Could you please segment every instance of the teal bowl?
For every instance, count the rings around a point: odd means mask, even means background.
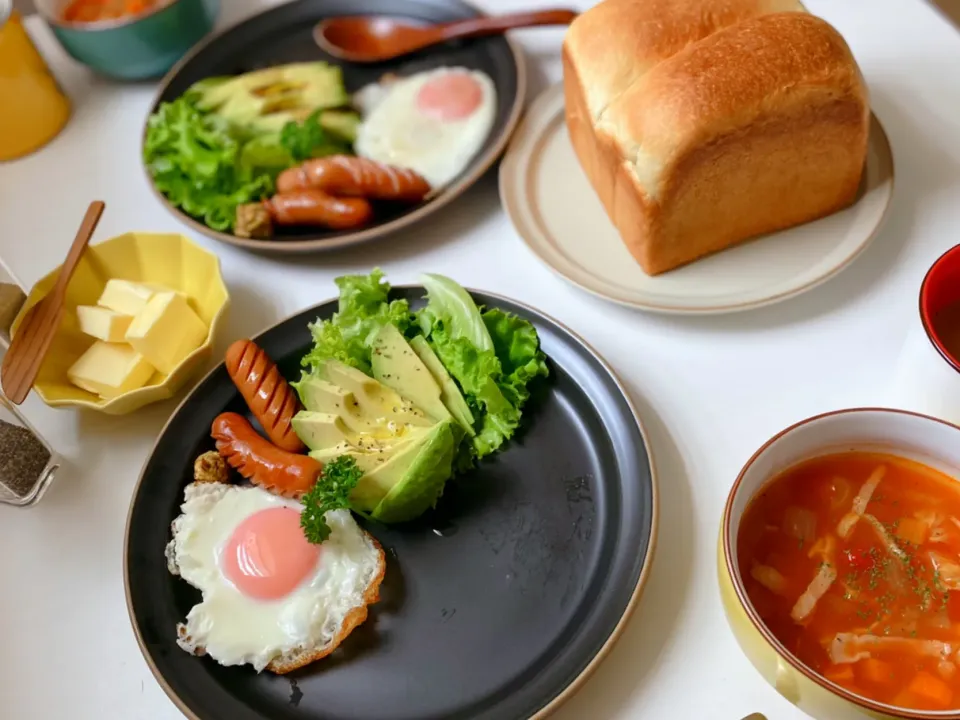
[[[38,0],[37,6],[48,22],[55,36],[70,56],[100,74],[120,80],[142,80],[163,76],[190,48],[211,31],[220,8],[220,0],[175,0],[131,17],[90,23],[68,22],[61,19],[64,2]]]

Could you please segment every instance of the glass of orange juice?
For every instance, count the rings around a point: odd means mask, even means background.
[[[20,14],[12,8],[12,0],[0,0],[0,108],[5,108],[0,113],[0,162],[10,160],[37,150],[55,137],[65,125],[70,115],[70,101],[63,92],[24,28]]]

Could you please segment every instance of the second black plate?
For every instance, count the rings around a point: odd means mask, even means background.
[[[472,473],[449,484],[437,509],[409,527],[369,527],[388,553],[381,603],[371,607],[371,616],[332,656],[288,676],[255,673],[250,667],[223,667],[210,659],[193,657],[176,646],[176,626],[200,599],[197,591],[167,571],[164,550],[197,454],[213,448],[209,433],[213,417],[227,410],[247,412],[223,365],[206,377],[173,415],[146,464],[132,502],[126,534],[125,573],[128,607],[139,644],[155,676],[173,701],[193,720],[428,720],[437,719],[506,720],[527,718],[562,702],[595,667],[595,659],[615,640],[636,601],[650,562],[656,514],[655,482],[644,436],[628,397],[608,368],[584,343],[554,321],[525,306],[494,296],[473,292],[477,303],[516,313],[536,326],[552,372],[525,407],[522,431],[507,447]],[[300,359],[313,343],[306,324],[337,310],[333,300],[284,321],[256,338],[287,378],[298,378]],[[401,288],[394,295],[417,301],[424,293],[422,288]]]
[[[176,99],[192,84],[207,77],[238,74],[287,63],[324,60],[341,66],[347,91],[351,93],[389,73],[403,76],[443,66],[464,67],[483,72],[491,78],[497,93],[497,111],[486,142],[459,176],[430,201],[377,220],[375,224],[354,231],[326,232],[315,228],[279,229],[274,239],[266,240],[243,238],[214,230],[173,206],[160,192],[156,193],[161,202],[184,223],[201,233],[224,242],[253,250],[280,253],[323,252],[379,238],[419,221],[457,197],[480,178],[501,154],[518,122],[525,94],[525,75],[522,53],[504,35],[442,45],[390,62],[367,65],[344,63],[322,52],[313,39],[313,29],[319,21],[331,16],[374,14],[408,18],[412,21],[433,24],[475,17],[481,13],[463,0],[295,0],[255,15],[201,42],[164,79],[150,112],[154,112],[159,103]]]

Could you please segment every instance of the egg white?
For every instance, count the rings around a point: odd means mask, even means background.
[[[349,611],[364,604],[363,594],[379,570],[379,551],[346,510],[330,511],[325,516],[332,533],[322,545],[316,569],[293,591],[281,599],[264,601],[244,596],[221,572],[220,557],[235,528],[251,514],[267,508],[285,506],[301,511],[300,503],[272,495],[259,488],[213,483],[196,483],[186,486],[182,514],[173,522],[173,538],[166,549],[170,570],[201,591],[203,600],[191,609],[179,631],[178,645],[192,654],[202,650],[223,665],[250,664],[259,672],[272,661],[302,648],[323,648],[335,639]]]
[[[412,169],[421,175],[436,189],[442,188],[459,175],[483,145],[493,125],[497,106],[497,94],[492,80],[483,72],[443,67],[390,82],[378,96],[366,89],[371,101],[366,105],[372,108],[362,121],[354,147],[358,155],[382,163]],[[416,97],[421,87],[436,76],[452,72],[467,72],[479,83],[482,90],[481,104],[473,114],[463,120],[443,121],[423,114],[416,108]]]

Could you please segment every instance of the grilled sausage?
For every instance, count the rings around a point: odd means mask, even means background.
[[[212,425],[211,434],[215,441],[217,450],[224,459],[244,477],[268,491],[291,498],[299,498],[315,485],[322,472],[322,463],[306,455],[292,453],[275,446],[262,437],[244,417],[236,413],[227,412],[217,416]]]
[[[276,366],[262,349],[250,340],[237,340],[226,351],[225,365],[229,375],[243,396],[248,406],[274,444],[282,449],[294,453],[301,452],[306,448],[292,428],[291,419],[302,408],[294,391],[280,373]]]
[[[347,198],[335,197],[317,189],[307,188],[278,194],[263,203],[269,213],[274,224],[290,226],[319,226],[339,230],[351,229],[364,225],[372,219],[373,213],[372,207],[366,199],[358,197]]]
[[[282,194],[308,188],[319,190],[339,197],[361,197],[370,199],[414,203],[422,201],[431,189],[429,183],[415,171],[383,164],[364,158],[341,155],[308,160],[298,167],[287,169],[277,177],[277,191]]]

